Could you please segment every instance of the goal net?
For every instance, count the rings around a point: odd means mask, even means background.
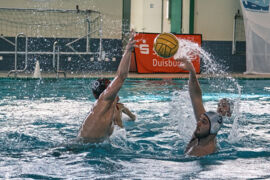
[[[77,38],[81,37],[85,35],[91,35],[91,37],[96,38],[100,37],[101,21],[101,16],[99,12],[90,10],[54,10],[32,9],[14,9],[0,8],[0,35],[7,37],[15,37],[18,33],[23,33],[29,37],[42,37],[65,38]]]

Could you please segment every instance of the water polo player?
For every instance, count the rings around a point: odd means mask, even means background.
[[[202,100],[202,92],[196,74],[193,64],[188,59],[184,58],[176,59],[180,61],[181,63],[180,67],[188,71],[189,71],[189,92],[197,124],[196,128],[191,139],[186,148],[185,153],[189,155],[196,156],[202,156],[210,154],[216,152],[217,148],[216,142],[216,138],[217,134],[221,127],[223,122],[222,115],[229,115],[231,114],[230,110],[229,103],[223,106],[219,105],[217,112],[210,111],[206,112]],[[222,104],[224,100],[219,102]]]
[[[92,87],[94,96],[97,99],[92,108],[89,114],[82,124],[78,134],[78,137],[83,139],[84,142],[102,142],[112,134],[114,127],[114,120],[117,115],[116,113],[117,105],[119,99],[117,95],[124,82],[127,77],[129,70],[131,59],[131,54],[133,49],[136,42],[134,39],[135,34],[132,30],[129,41],[125,49],[125,51],[118,68],[116,76],[112,82],[107,79],[100,79],[94,82]]]

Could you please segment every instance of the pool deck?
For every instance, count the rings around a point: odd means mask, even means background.
[[[189,74],[185,73],[173,73],[175,74],[165,73],[145,74],[141,74],[134,72],[130,72],[128,76],[128,78],[137,79],[187,79]],[[115,72],[110,72],[112,73],[106,72],[80,73],[72,73],[68,72],[66,75],[67,78],[98,78],[103,77],[112,78],[115,76]],[[247,79],[270,79],[270,74],[249,74],[233,73],[228,75],[234,78]],[[41,72],[41,77],[44,78],[56,78],[56,73],[47,73]],[[18,73],[17,78],[31,78],[33,77],[33,73]],[[0,71],[0,78],[7,78],[8,76],[8,72],[6,72]],[[198,74],[197,77],[200,78],[207,78],[212,76],[213,78],[213,75],[202,74]],[[59,74],[59,78],[64,78],[63,74]],[[10,74],[10,78],[14,78],[14,74]]]
[[[137,79],[187,79],[189,74],[185,73],[172,73],[174,74],[168,73],[162,73],[146,74],[142,74],[134,72],[130,72],[128,76],[128,78]],[[115,72],[110,72],[112,73],[106,72],[80,73],[72,73],[69,72],[66,74],[66,78],[102,78],[100,77],[112,78],[115,76]],[[234,78],[247,79],[270,79],[270,74],[250,74],[233,73],[227,75],[230,76]],[[56,73],[47,73],[41,72],[41,77],[44,78],[56,78]],[[33,73],[18,73],[17,78],[31,78],[33,77]],[[0,71],[0,78],[7,78],[8,76],[8,72],[6,72]],[[197,77],[200,78],[206,78],[210,77],[210,75],[204,74],[198,74]],[[59,74],[59,78],[64,78],[63,74]],[[10,74],[10,78],[14,78],[14,74]]]

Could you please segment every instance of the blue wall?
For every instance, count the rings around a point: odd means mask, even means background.
[[[246,71],[246,58],[245,51],[246,43],[244,42],[238,42],[236,46],[237,50],[235,55],[232,55],[232,42],[230,41],[202,41],[202,48],[212,55],[215,61],[223,65],[226,69],[227,67],[226,72],[233,73],[242,73]],[[202,64],[203,66],[203,61]]]

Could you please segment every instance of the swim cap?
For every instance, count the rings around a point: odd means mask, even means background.
[[[223,119],[222,121],[222,116],[221,116],[217,113],[212,111],[209,111],[204,113],[206,115],[210,122],[210,131],[209,129],[210,134],[217,134],[221,127],[222,123]]]
[[[92,82],[92,91],[96,98],[97,99],[98,99],[101,93],[107,88],[111,81],[109,79],[103,78],[102,79],[98,79]]]

